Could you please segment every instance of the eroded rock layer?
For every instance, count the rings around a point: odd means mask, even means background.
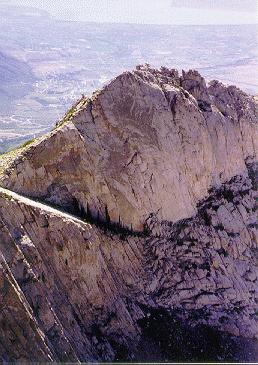
[[[5,361],[124,361],[128,360],[175,361],[255,361],[258,355],[257,346],[258,279],[257,262],[258,255],[256,202],[257,196],[256,134],[255,105],[253,99],[234,87],[227,87],[215,81],[206,86],[204,79],[194,71],[184,72],[181,76],[174,70],[163,69],[157,70],[141,66],[135,71],[122,74],[89,99],[82,99],[51,134],[25,149],[5,171],[1,176],[0,204],[0,360]]]
[[[49,136],[34,145],[16,161],[10,169],[7,177],[2,179],[1,185],[25,195],[43,199],[60,206],[72,209],[76,206],[96,218],[120,222],[136,230],[142,230],[145,221],[151,213],[156,212],[161,220],[165,219],[172,221],[190,217],[196,213],[196,204],[207,195],[209,187],[223,183],[234,176],[246,172],[245,160],[256,161],[258,140],[256,118],[256,105],[253,99],[233,86],[227,87],[217,82],[212,82],[208,87],[200,75],[194,71],[184,72],[180,78],[176,71],[164,69],[160,71],[145,67],[132,72],[126,72],[112,81],[89,99],[82,99],[66,122]],[[172,206],[169,199],[173,199]]]
[[[255,195],[250,180],[239,176],[211,193],[210,197],[201,203],[195,217],[172,224],[168,222],[157,223],[154,216],[147,221],[148,229],[145,235],[133,234],[120,228],[109,226],[98,228],[59,211],[2,189],[0,200],[0,215],[1,219],[0,248],[3,256],[1,270],[1,303],[3,307],[1,322],[2,357],[6,360],[22,360],[49,359],[62,361],[69,360],[121,360],[132,359],[137,356],[139,343],[146,342],[142,325],[154,311],[164,311],[163,315],[171,318],[182,326],[208,326],[240,338],[244,345],[231,354],[233,360],[250,355],[241,353],[246,346],[246,338],[253,339],[257,337],[256,315],[257,311],[257,246],[254,209]],[[172,353],[175,359],[179,356],[186,360],[182,343],[181,354]],[[37,343],[36,349],[31,349],[32,339]],[[254,356],[255,342],[250,344]],[[184,335],[189,331],[185,329]]]

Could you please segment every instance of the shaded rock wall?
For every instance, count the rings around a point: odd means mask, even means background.
[[[257,218],[255,201],[257,197],[257,136],[256,105],[253,99],[233,86],[227,87],[214,80],[207,86],[204,79],[195,71],[179,73],[165,68],[156,71],[148,66],[139,66],[135,71],[122,74],[88,99],[82,98],[57,126],[53,132],[20,151],[12,163],[10,155],[2,166],[9,165],[0,175],[0,184],[8,189],[0,188],[0,360],[5,361],[92,361],[167,360],[254,361],[257,357],[257,276]],[[196,343],[194,331],[199,335],[200,343]]]
[[[2,189],[0,200],[0,250],[4,258],[4,269],[1,273],[1,301],[5,307],[3,321],[6,325],[1,327],[1,357],[10,361],[14,360],[42,358],[63,361],[113,360],[148,359],[149,341],[156,349],[153,358],[163,360],[168,356],[170,347],[175,350],[179,345],[178,354],[172,353],[175,359],[191,360],[196,354],[196,347],[185,349],[182,338],[191,338],[191,329],[196,327],[201,339],[208,333],[218,339],[223,335],[226,343],[219,342],[216,357],[210,349],[211,342],[199,343],[204,350],[203,356],[215,360],[221,356],[225,359],[254,359],[256,355],[257,339],[257,232],[255,224],[255,193],[252,188],[251,180],[239,176],[210,193],[210,197],[199,204],[197,216],[174,224],[168,221],[158,222],[154,215],[148,220],[145,235],[134,233],[113,234],[106,226],[102,229],[61,212]],[[155,324],[155,317],[162,315],[165,320],[160,325],[161,346],[151,329]],[[24,338],[17,329],[26,321],[25,331],[35,340],[39,352],[33,351],[31,341]],[[178,331],[173,339],[173,330],[167,338],[168,351],[164,351],[165,341],[161,331],[172,331],[167,327],[170,320]],[[154,312],[153,321],[147,322]],[[13,310],[17,319],[13,323]],[[27,322],[25,316],[32,318]]]
[[[63,207],[72,208],[75,202],[86,212],[102,220],[110,219],[114,222],[122,222],[129,227],[142,230],[145,221],[152,212],[158,213],[159,219],[174,221],[193,216],[196,212],[196,204],[208,194],[208,189],[215,185],[219,185],[236,175],[246,173],[246,160],[255,161],[257,152],[257,140],[256,107],[253,99],[234,87],[227,87],[217,82],[212,82],[208,88],[203,78],[195,71],[184,72],[180,77],[176,71],[163,68],[159,71],[146,67],[139,67],[136,71],[122,74],[88,99],[82,100],[73,117],[42,141],[34,145],[19,158],[15,162],[9,170],[7,177],[1,179],[2,185],[13,190],[31,197],[38,197]]]

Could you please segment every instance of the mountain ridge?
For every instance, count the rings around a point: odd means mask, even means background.
[[[59,126],[62,130],[53,133],[24,153],[30,157],[18,163],[6,179],[2,178],[2,185],[18,192],[40,198],[61,206],[72,207],[74,200],[87,213],[105,220],[107,211],[112,221],[117,222],[121,221],[129,227],[141,228],[149,214],[159,211],[160,219],[177,220],[194,214],[196,203],[207,195],[209,188],[240,173],[246,173],[245,159],[255,159],[257,139],[255,137],[255,103],[237,88],[214,82],[207,88],[204,80],[197,72],[191,71],[182,74],[181,80],[176,70],[164,69],[160,71],[141,65],[137,71],[124,73],[113,80],[90,98],[82,98]],[[169,195],[174,195],[177,213],[167,206],[166,196],[162,196],[162,186],[167,190]],[[45,171],[58,164],[68,172],[63,174]],[[184,200],[177,200],[182,188]],[[156,164],[161,164],[161,170],[158,177]],[[26,177],[26,168],[34,172]],[[75,190],[70,183],[73,179],[77,186]],[[152,202],[148,200],[152,193]],[[141,180],[141,188],[137,182]],[[193,154],[197,157],[192,159]]]
[[[208,87],[199,73],[191,70],[180,75],[177,71],[164,68],[156,70],[144,64],[132,72],[123,73],[90,98],[83,97],[68,113],[50,134],[30,143],[11,155],[2,156],[0,201],[0,360],[5,361],[60,361],[64,362],[107,361],[254,361],[257,357],[257,249],[257,129],[256,106],[254,99],[233,86],[227,87],[213,80]]]

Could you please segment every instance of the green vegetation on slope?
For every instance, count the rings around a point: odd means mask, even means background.
[[[27,141],[26,142],[10,151],[7,152],[0,155],[0,175],[6,170],[15,159],[18,155],[27,150],[37,139],[35,138]]]
[[[54,130],[64,125],[70,121],[74,116],[85,104],[87,100],[88,99],[83,96],[78,100],[77,100],[64,116],[60,121],[58,121],[53,129]]]
[[[78,112],[82,109],[88,99],[83,96],[68,110],[68,111],[62,119],[58,122],[56,124],[52,131],[52,132],[49,133],[37,138],[31,139],[25,142],[21,145],[11,150],[0,155],[0,177],[4,172],[13,162],[16,158],[18,156],[26,151],[33,145],[40,142],[45,139],[52,133],[69,122],[75,115]]]

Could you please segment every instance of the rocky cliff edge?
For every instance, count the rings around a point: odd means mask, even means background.
[[[208,87],[203,78],[195,71],[184,72],[180,77],[177,71],[165,69],[157,70],[141,65],[136,71],[123,73],[89,98],[82,98],[52,133],[42,140],[33,145],[17,158],[1,180],[1,185],[24,195],[40,199],[71,210],[80,210],[96,219],[121,223],[136,230],[142,230],[145,222],[149,215],[155,213],[160,220],[176,221],[196,214],[196,206],[199,201],[208,195],[208,190],[214,186],[218,186],[237,174],[247,174],[246,162],[256,161],[258,146],[256,114],[256,105],[253,99],[232,85],[227,87],[216,81],[211,82]]]
[[[215,80],[207,86],[203,78],[195,71],[183,72],[181,76],[174,70],[155,70],[147,66],[139,66],[135,71],[124,73],[89,98],[82,98],[49,135],[19,150],[15,158],[15,152],[2,157],[0,201],[0,360],[5,361],[153,361],[255,361],[257,357],[257,281],[257,217],[256,210],[257,188],[257,137],[256,106],[253,99],[233,86],[226,87]]]

